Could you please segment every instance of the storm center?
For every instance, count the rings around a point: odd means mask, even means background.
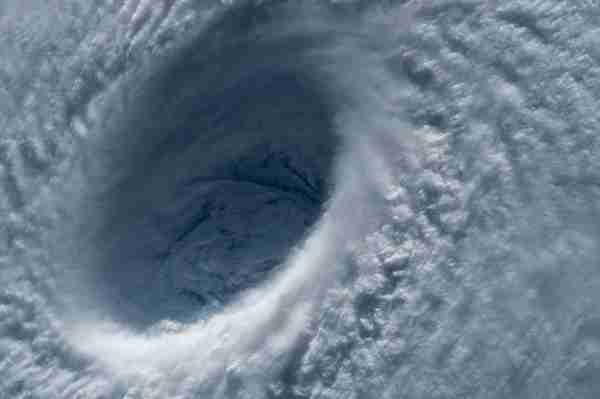
[[[139,158],[129,174],[104,194],[110,203],[106,209],[100,243],[103,261],[99,271],[103,294],[120,317],[145,323],[165,318],[179,319],[194,316],[199,309],[215,308],[232,300],[246,289],[261,282],[282,265],[292,249],[301,242],[322,212],[331,189],[330,176],[336,145],[331,125],[331,116],[316,90],[295,73],[265,70],[243,78],[210,96],[199,96],[178,109],[165,111],[165,115],[148,115],[148,118],[174,118],[166,124],[163,119],[156,124],[169,126],[167,133]]]

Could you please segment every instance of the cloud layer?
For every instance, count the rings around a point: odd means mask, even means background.
[[[466,1],[409,2],[404,5],[312,2],[204,3],[181,1],[33,2],[10,2],[0,7],[0,215],[0,398],[119,398],[206,397],[227,398],[570,397],[595,398],[600,391],[596,378],[600,365],[598,205],[600,192],[598,124],[600,69],[598,65],[597,7],[586,2]],[[171,144],[169,135],[184,110],[223,102],[218,93],[275,66],[310,86],[327,122],[302,126],[307,143],[326,126],[340,141],[332,171],[332,192],[317,221],[273,275],[214,309],[183,319],[163,314],[142,327],[114,309],[136,302],[118,302],[97,284],[98,270],[145,270],[125,257],[106,256],[105,239],[120,228],[108,218],[119,186],[127,178],[145,176],[149,160],[160,159],[164,179],[195,174],[194,154],[203,157],[201,144]],[[272,103],[245,121],[275,121]],[[152,254],[153,237],[141,236],[136,254]],[[264,135],[282,140],[280,124],[265,124]],[[148,201],[158,205],[163,186],[151,185]],[[123,297],[155,294],[142,288],[126,290]],[[198,126],[210,133],[211,119]],[[227,135],[237,126],[224,124]]]

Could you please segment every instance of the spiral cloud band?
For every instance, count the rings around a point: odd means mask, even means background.
[[[46,2],[9,0],[0,8],[0,398],[596,398],[600,393],[600,274],[597,267],[600,256],[600,140],[597,131],[600,103],[600,6],[592,1],[368,1],[54,0]]]

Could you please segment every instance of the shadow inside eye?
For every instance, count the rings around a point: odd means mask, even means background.
[[[208,96],[199,95],[173,108],[165,107],[163,115],[149,115],[163,129],[159,140],[138,141],[150,147],[137,150],[128,164],[129,169],[117,171],[121,176],[102,196],[102,227],[94,242],[101,259],[93,273],[101,303],[106,304],[113,317],[141,327],[165,318],[183,320],[222,306],[244,290],[262,281],[285,260],[292,248],[300,242],[321,214],[330,189],[329,177],[337,145],[331,122],[331,112],[318,90],[294,71],[286,71],[279,68],[263,68]],[[189,95],[188,88],[181,89]]]

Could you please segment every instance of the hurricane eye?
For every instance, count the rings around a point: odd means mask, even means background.
[[[183,318],[196,314],[199,309],[220,306],[263,280],[284,261],[290,252],[303,238],[322,212],[329,190],[329,177],[337,145],[331,124],[331,113],[316,88],[295,72],[272,68],[264,68],[240,78],[208,96],[200,90],[175,108],[166,110],[164,118],[156,123],[165,129],[152,148],[143,149],[131,169],[106,197],[110,203],[104,215],[103,260],[96,281],[102,281],[102,295],[108,297],[117,316],[145,324],[164,318]]]

